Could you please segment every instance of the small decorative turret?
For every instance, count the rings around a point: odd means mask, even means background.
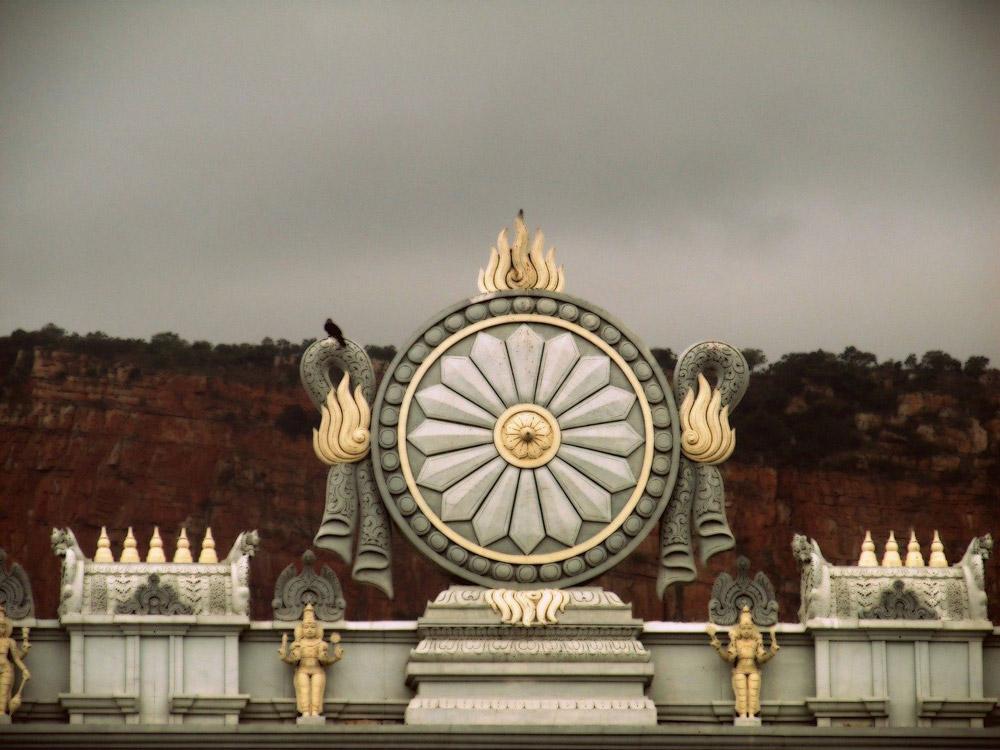
[[[166,558],[163,549],[163,542],[158,530],[158,526],[154,526],[154,529],[147,555],[146,562],[151,563],[166,563]]]
[[[124,543],[123,550],[120,559],[120,563],[137,563],[141,562],[137,549],[137,544],[132,527],[129,527]]]
[[[861,567],[874,567],[878,566],[878,560],[875,554],[875,545],[872,539],[870,530],[867,530],[864,541],[861,546],[861,554],[859,559],[857,565]]]
[[[187,537],[186,528],[182,527],[177,543],[175,553],[173,560],[174,563],[193,563],[193,558],[190,551],[190,543]]]
[[[905,567],[924,567],[925,563],[921,552],[920,547],[915,535],[915,531],[911,530],[911,536],[907,548],[907,554],[905,562]]]
[[[882,567],[902,567],[903,563],[899,553],[899,546],[894,536],[894,531],[890,531],[890,534],[885,546],[885,552],[881,563]]]
[[[215,544],[210,527],[207,526],[198,561],[200,563],[209,563],[211,564],[218,563],[218,558],[215,549]]]
[[[940,539],[938,531],[934,530],[934,538],[931,547],[931,554],[929,560],[929,567],[948,567],[948,563],[944,553],[944,546]]]
[[[102,526],[100,535],[97,544],[97,549],[94,556],[94,562],[103,563],[113,563],[114,559],[110,548],[111,544],[105,526]]]

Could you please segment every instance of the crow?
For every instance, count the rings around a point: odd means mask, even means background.
[[[336,340],[341,347],[346,347],[346,343],[341,330],[329,317],[323,325],[328,336]]]

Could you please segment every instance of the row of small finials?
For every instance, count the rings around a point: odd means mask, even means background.
[[[123,545],[121,556],[118,563],[138,563],[142,562],[137,549],[137,544],[132,527],[129,527]],[[111,549],[111,542],[105,527],[102,527],[93,562],[104,563],[111,563],[115,562]],[[149,549],[145,562],[150,563],[163,563],[167,562],[163,547],[163,541],[156,526],[149,543]],[[218,557],[215,548],[215,542],[210,528],[206,529],[197,563],[218,563]],[[187,536],[186,528],[182,527],[172,563],[193,563],[194,559],[190,550],[190,543]]]
[[[857,565],[861,567],[875,567],[880,565],[884,567],[924,567],[925,563],[914,531],[911,530],[911,536],[907,548],[905,564],[899,553],[899,547],[892,530],[886,543],[883,557],[880,564],[875,554],[875,545],[872,539],[871,532],[867,531],[861,547],[861,555],[858,561]],[[927,567],[947,567],[948,563],[944,553],[944,546],[939,537],[938,531],[935,529],[931,549],[931,553]]]

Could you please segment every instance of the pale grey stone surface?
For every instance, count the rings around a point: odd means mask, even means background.
[[[744,605],[749,607],[755,624],[760,627],[775,625],[778,620],[778,608],[773,585],[764,573],[758,572],[752,580],[749,575],[749,559],[741,555],[737,561],[737,574],[735,578],[727,572],[720,573],[713,585],[709,608],[709,617],[714,624],[726,626],[735,624]]]
[[[322,621],[335,621],[343,619],[346,605],[340,582],[333,570],[325,564],[318,575],[313,568],[317,556],[310,550],[306,550],[302,556],[303,568],[300,574],[292,563],[277,577],[272,604],[272,611],[276,620],[295,622],[301,620],[306,604],[313,604],[316,618]]]
[[[807,701],[820,726],[865,722],[875,726],[954,726],[983,727],[987,717],[995,712],[999,690],[985,675],[984,642],[995,630],[987,618],[982,565],[993,545],[990,536],[975,538],[959,563],[945,568],[833,566],[825,560],[816,542],[796,534],[793,547],[802,569],[802,617],[815,642],[816,695]],[[988,685],[994,692],[983,692]]]
[[[644,692],[653,675],[652,657],[639,640],[642,623],[631,617],[631,608],[614,595],[594,588],[567,589],[570,599],[557,624],[527,627],[504,624],[485,599],[486,588],[453,585],[430,604],[417,625],[422,641],[411,651],[406,668],[406,682],[417,692],[406,709],[405,722],[414,725],[441,724],[482,725],[577,725],[584,722],[612,725],[656,725],[656,708]]]
[[[799,624],[778,624],[779,657],[768,664],[762,692],[762,732],[773,732],[777,725],[800,725],[833,737],[842,722],[887,723],[896,694],[876,698],[872,692],[872,635],[896,644],[901,630],[885,627],[881,635],[867,629],[853,632],[854,640],[840,640],[833,681],[837,697],[819,697],[815,654],[833,645]],[[325,705],[326,731],[333,731],[345,720],[402,722],[405,709],[416,693],[403,681],[407,664],[422,639],[414,622],[368,623],[348,622],[326,626],[340,631],[346,656],[329,670]],[[710,648],[703,624],[646,622],[638,643],[649,656],[654,672],[647,691],[661,725],[731,725],[733,716],[729,669]],[[970,728],[969,713],[1000,719],[998,706],[968,697],[968,675],[958,662],[975,658],[982,664],[983,696],[1000,696],[1000,627],[984,631],[981,657],[972,657],[961,641],[948,640],[949,635],[965,636],[942,627],[935,635],[919,628],[908,635],[927,642],[928,676],[936,690],[917,703],[916,685],[918,652],[913,642],[902,641],[900,652],[885,652],[902,666],[887,666],[899,688],[910,692],[907,725],[932,734],[962,722],[970,736],[990,737],[983,730]],[[295,731],[295,708],[291,669],[276,657],[283,631],[290,634],[294,623],[254,622],[238,638],[238,682],[231,696],[212,698],[214,661],[209,659],[204,671],[189,663],[185,670],[188,681],[175,692],[168,706],[185,727],[209,719],[222,724],[225,719],[198,714],[199,702],[191,696],[207,696],[205,703],[229,701],[228,708],[249,696],[239,714],[239,724],[256,731],[285,724]],[[70,694],[70,633],[56,621],[44,620],[31,629],[30,667],[33,677],[24,690],[24,704],[15,715],[14,730],[26,723],[55,731],[68,722],[68,709],[60,705],[60,694]],[[88,655],[101,660],[110,678],[101,681],[99,671],[91,675],[92,692],[75,703],[66,695],[67,706],[88,709],[87,726],[122,723],[138,709],[136,697],[123,692],[122,627],[108,628],[105,643],[95,639]],[[552,661],[553,648],[538,640],[538,658]],[[190,652],[197,661],[204,661],[206,638]],[[903,724],[872,728],[883,733],[904,731]],[[486,612],[473,621],[488,623]],[[129,731],[146,730],[142,725],[131,725]],[[560,619],[564,621],[573,612],[570,606]],[[479,606],[468,605],[467,612],[479,612]],[[809,747],[808,737],[795,746]],[[817,720],[828,727],[817,731]],[[466,606],[455,599],[453,606]]]

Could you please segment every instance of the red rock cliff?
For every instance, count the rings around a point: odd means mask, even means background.
[[[139,370],[127,360],[111,363],[83,355],[37,349],[21,351],[4,366],[4,397],[0,405],[0,545],[30,573],[39,617],[55,617],[60,563],[48,546],[53,526],[73,528],[85,552],[92,557],[101,525],[107,526],[116,556],[128,526],[133,526],[143,555],[154,524],[159,526],[167,554],[172,555],[177,532],[186,525],[195,554],[206,526],[211,526],[221,558],[240,530],[259,529],[262,546],[252,564],[252,617],[268,620],[276,575],[310,546],[322,512],[326,468],[313,457],[306,427],[314,411],[297,381],[294,362],[277,360],[273,367],[249,378]],[[986,377],[982,385],[994,410],[992,420],[963,417],[961,403],[951,396],[925,392],[898,393],[887,415],[860,412],[853,416],[859,445],[830,463],[769,466],[753,448],[754,435],[743,429],[735,458],[725,468],[728,513],[738,548],[712,560],[697,582],[670,590],[664,603],[656,600],[657,540],[654,532],[625,564],[594,582],[619,593],[645,619],[705,620],[712,580],[722,570],[734,571],[738,553],[750,557],[752,573],[762,569],[778,588],[782,621],[796,620],[799,575],[789,546],[795,531],[817,538],[826,557],[837,564],[855,561],[865,529],[872,529],[880,551],[889,529],[895,529],[904,551],[910,527],[915,528],[927,557],[932,530],[939,529],[950,561],[956,562],[973,536],[1000,529],[1000,499],[996,480],[1000,419],[995,418],[1000,385]],[[449,577],[418,556],[397,532],[394,537],[395,601],[351,580],[348,567],[322,550],[318,558],[333,567],[344,585],[348,619],[411,619],[421,614],[427,600],[449,584]],[[986,570],[992,619],[1000,620],[1000,549]],[[900,434],[916,429],[926,455],[900,455]],[[803,408],[808,399],[788,393],[787,413]]]

